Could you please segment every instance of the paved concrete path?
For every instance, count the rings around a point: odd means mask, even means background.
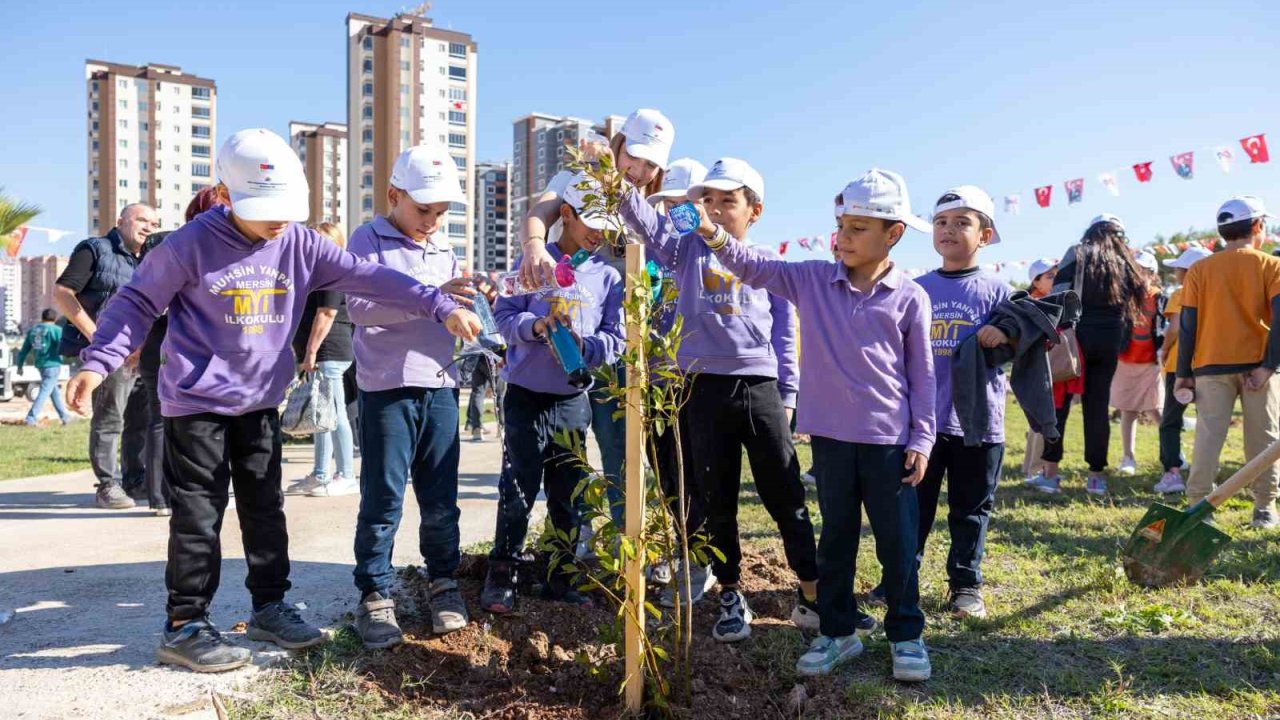
[[[106,511],[93,508],[92,474],[88,472],[0,482],[0,611],[18,610],[10,621],[0,626],[0,716],[7,718],[213,718],[208,689],[234,694],[283,653],[236,636],[237,640],[259,651],[254,666],[221,675],[203,675],[160,667],[153,661],[166,604],[163,577],[167,537],[167,522],[145,510]],[[286,502],[292,562],[290,601],[305,603],[307,618],[327,625],[353,609],[357,598],[352,582],[353,542],[358,496],[321,499],[290,495]],[[460,474],[462,547],[493,538],[501,447],[491,439],[483,443],[463,442]],[[223,630],[248,619],[250,610],[238,519],[230,512],[223,527],[224,559],[221,588],[212,607],[212,617]],[[418,511],[410,491],[394,554],[395,565],[421,564],[416,535]],[[286,446],[284,472],[286,484],[306,475],[311,469],[312,446]]]

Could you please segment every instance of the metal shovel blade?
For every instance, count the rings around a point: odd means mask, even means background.
[[[1227,534],[1207,522],[1215,508],[1207,502],[1202,501],[1184,511],[1159,503],[1153,503],[1130,538],[1123,554],[1123,564],[1128,579],[1141,586],[1158,587],[1180,582],[1193,582],[1199,579],[1216,556],[1231,539]]]

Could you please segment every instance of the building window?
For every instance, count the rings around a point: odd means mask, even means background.
[[[206,119],[211,117],[211,112],[210,108],[202,106],[193,106],[191,110],[192,117],[197,118],[202,118]]]
[[[128,129],[128,119],[120,119],[118,122],[119,127],[123,129]]]
[[[486,214],[486,218],[489,219],[494,219],[495,217],[495,212],[493,211],[487,211]]]
[[[128,101],[124,99],[122,99],[118,101],[119,108],[126,109],[128,108]]]
[[[118,187],[123,188],[128,188],[128,180],[126,179],[121,179],[119,180],[118,181]]]
[[[373,142],[373,130],[370,128],[366,128],[362,130],[362,142]]]
[[[411,68],[411,65],[409,61],[401,61],[400,66],[402,72],[409,72]]]
[[[362,187],[372,187],[374,183],[372,173],[364,173],[362,176]]]
[[[210,164],[206,163],[193,163],[191,167],[191,174],[196,177],[210,177]]]
[[[370,36],[366,36],[362,42],[362,46],[364,50],[373,50],[373,38]]]
[[[146,132],[148,131],[150,126],[149,124],[149,122],[145,122],[145,121],[141,123],[141,130],[142,132]]]
[[[144,180],[139,181],[139,186],[140,190],[147,190],[149,186],[148,181]]]
[[[449,66],[448,74],[450,79],[461,80],[466,80],[467,76],[467,71],[466,67],[453,66]]]
[[[450,43],[449,46],[448,52],[451,57],[462,58],[466,57],[467,46],[462,43]]]
[[[362,86],[362,93],[364,97],[372,97],[374,91],[373,82],[365,82]]]
[[[91,103],[91,110],[96,113],[99,109],[99,104],[96,100]]]
[[[362,119],[373,119],[373,109],[371,105],[365,105],[362,109]]]
[[[372,150],[365,150],[362,154],[362,160],[363,164],[368,165],[372,165],[374,161],[373,152]]]
[[[410,39],[407,37],[401,37],[400,44],[401,48],[410,48]]]
[[[362,65],[362,70],[364,74],[372,74],[373,70],[373,59],[364,59]]]
[[[467,92],[465,88],[450,87],[448,90],[448,99],[456,101],[465,101],[467,98]]]
[[[118,87],[125,90],[128,86],[127,80],[123,79],[118,79]]]
[[[493,198],[487,198],[486,203],[487,207],[494,207],[496,206],[495,199]]]
[[[176,162],[173,166],[173,170],[177,173],[181,173],[181,164]],[[175,190],[179,189],[176,183],[175,185]]]
[[[368,212],[373,210],[373,198],[369,195],[365,195],[362,199],[362,207],[363,211]]]
[[[466,143],[466,137],[464,134],[450,133],[448,136],[448,144],[453,147],[465,147]]]
[[[209,187],[209,185],[204,183],[191,183],[191,191],[193,194],[201,191]]]
[[[210,146],[206,145],[192,145],[191,150],[193,157],[202,157],[206,158],[210,157]]]
[[[96,153],[99,149],[99,141],[95,140],[93,141],[92,142],[92,150]]]
[[[140,168],[144,171],[148,169],[148,162],[143,160],[140,164]]]
[[[461,170],[465,170],[466,164],[466,158],[458,156],[451,156],[454,161],[456,166]]]
[[[126,148],[128,147],[128,143],[127,139],[120,139],[118,142],[118,146],[121,148]]]
[[[467,208],[465,204],[456,202],[451,202],[449,208],[450,212],[462,213],[466,212]]]
[[[128,169],[128,159],[120,159],[118,165],[121,169]]]
[[[448,114],[448,120],[451,124],[464,125],[466,124],[466,112],[454,111],[450,110]]]
[[[465,248],[460,246],[454,246],[453,249],[455,256],[460,259],[465,259]]]

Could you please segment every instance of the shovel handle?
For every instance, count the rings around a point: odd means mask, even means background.
[[[1219,485],[1205,500],[1216,508],[1247,485],[1251,484],[1262,472],[1280,460],[1280,438],[1272,443],[1237,471],[1225,482]]]

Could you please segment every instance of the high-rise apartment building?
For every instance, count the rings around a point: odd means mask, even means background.
[[[194,192],[214,182],[216,130],[216,87],[214,81],[185,73],[179,67],[155,64],[134,66],[87,59],[85,66],[87,95],[88,227],[91,234],[102,235],[114,227],[122,207],[140,201],[158,209],[162,228],[171,230],[182,224],[184,211]]]
[[[567,147],[575,146],[592,134],[611,139],[622,127],[625,117],[611,115],[600,123],[573,117],[563,117],[534,113],[514,121],[513,156],[511,175],[511,214],[513,225],[513,237],[518,234],[514,230],[528,211],[532,199],[542,192],[549,180],[569,162]]]
[[[420,144],[446,145],[460,171],[465,193],[471,196],[474,183],[477,47],[469,34],[437,28],[428,18],[403,13],[388,20],[354,13],[347,16],[348,82],[348,198],[346,209],[350,225],[356,226],[387,210],[387,190],[393,162],[402,150]],[[460,203],[451,209],[445,229],[462,268],[470,268],[473,257],[473,226],[469,208]]]
[[[347,203],[348,199],[347,176],[347,125],[334,122],[316,124],[293,121],[289,125],[290,143],[301,160],[308,183],[310,194],[310,221],[314,223],[325,222],[336,224],[347,234],[353,229],[347,227]]]
[[[54,304],[54,290],[56,281],[68,264],[69,257],[49,255],[21,258],[21,326],[27,328],[40,322],[41,314],[45,308],[57,308]]]
[[[18,334],[22,317],[21,276],[21,265],[19,259],[0,254],[0,334]]]
[[[515,235],[511,230],[509,179],[512,165],[508,162],[482,162],[477,164],[475,175],[474,216],[474,235],[475,239],[473,267],[477,272],[508,271],[514,259],[514,252],[509,239]]]

